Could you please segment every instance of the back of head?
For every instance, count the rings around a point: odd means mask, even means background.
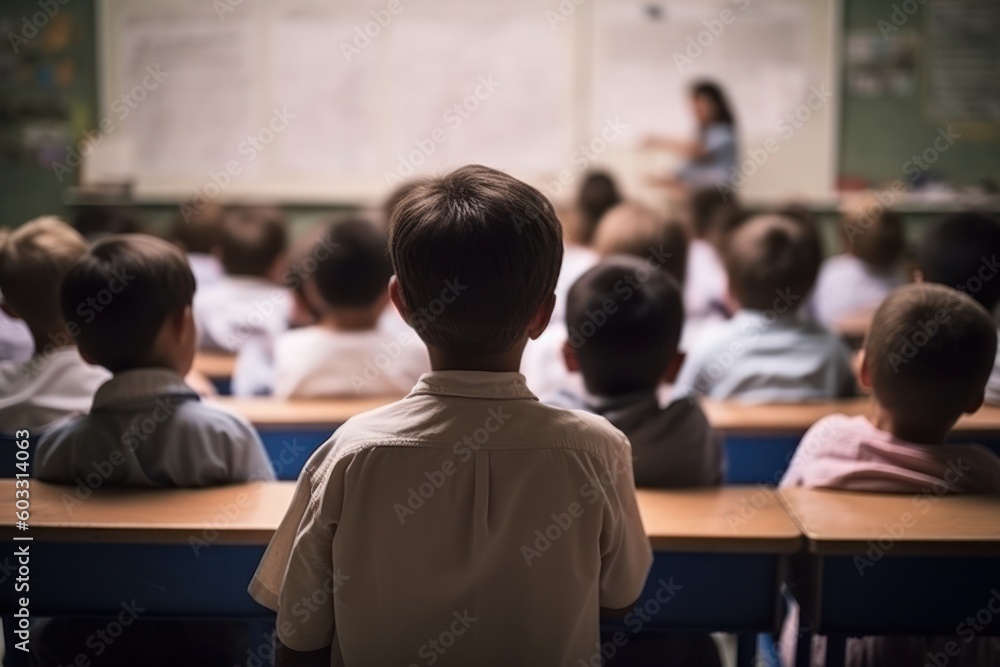
[[[822,259],[822,248],[818,234],[800,221],[781,215],[760,215],[750,219],[732,232],[725,245],[724,258],[731,292],[742,308],[761,310],[772,308],[776,300],[793,301],[792,311],[798,308],[814,285]]]
[[[98,205],[80,207],[73,220],[73,227],[89,241],[95,241],[110,235],[141,233],[144,226],[140,214],[132,208],[120,206]]]
[[[1000,221],[985,214],[968,212],[955,214],[942,219],[925,232],[918,249],[918,266],[926,281],[947,285],[967,293],[992,313],[1000,302],[1000,280],[996,273],[994,256],[1000,251]]]
[[[888,272],[898,267],[906,248],[905,227],[902,217],[898,213],[886,208],[871,194],[852,201],[843,211],[841,230],[850,253],[877,272]]]
[[[266,277],[274,267],[276,261],[287,251],[287,223],[284,213],[278,209],[267,207],[240,207],[228,211],[224,214],[219,245],[222,265],[227,274],[241,276]]]
[[[615,255],[628,255],[646,259],[671,275],[681,285],[685,278],[689,240],[687,231],[681,223],[666,219],[647,207],[633,203],[624,203],[616,206],[606,213],[599,224],[593,239],[592,247],[602,256]]]
[[[184,203],[172,219],[170,230],[170,239],[187,253],[211,254],[217,249],[221,234],[223,211],[221,206],[209,202],[199,206]]]
[[[617,256],[605,259],[582,275],[569,290],[566,311],[569,344],[573,347],[588,390],[597,395],[618,395],[655,389],[677,351],[684,322],[684,311],[680,287],[672,277],[662,271],[650,271],[645,262],[633,257]]]
[[[387,240],[382,230],[369,221],[354,218],[332,223],[316,247],[317,265],[312,275],[319,295],[328,306],[334,308],[366,308],[374,305],[387,294],[387,285],[392,273],[392,266],[387,255]],[[327,250],[321,253],[320,248]]]
[[[600,171],[586,173],[578,195],[577,204],[579,215],[579,242],[584,245],[590,244],[600,221],[606,212],[622,201],[616,184],[610,174]]]
[[[0,291],[8,305],[36,333],[53,331],[62,327],[65,322],[59,307],[59,290],[65,274],[77,259],[87,251],[87,243],[80,234],[60,219],[52,217],[44,217],[27,222],[9,233],[0,248]]]
[[[519,340],[540,307],[553,293],[562,261],[563,247],[561,226],[549,201],[536,189],[504,173],[479,165],[470,165],[420,184],[397,206],[390,221],[389,252],[405,306],[411,313],[411,323],[426,344],[456,354],[489,354],[509,351]]]
[[[74,320],[79,327],[78,346],[86,357],[116,373],[121,371],[150,365],[156,338],[167,319],[191,305],[195,287],[194,277],[182,252],[170,243],[147,235],[122,235],[105,239],[94,244],[67,272],[61,289],[60,304],[67,321]]]
[[[909,424],[938,430],[943,426],[947,428],[964,412],[975,410],[982,404],[985,386],[992,371],[997,349],[997,330],[992,318],[983,307],[966,295],[942,285],[916,284],[899,288],[888,297],[875,313],[865,344],[865,357],[875,397],[896,418]]]
[[[697,238],[707,238],[722,230],[718,229],[718,224],[724,217],[740,210],[739,204],[733,194],[725,194],[718,188],[702,188],[691,193],[688,199],[688,213],[693,231]]]

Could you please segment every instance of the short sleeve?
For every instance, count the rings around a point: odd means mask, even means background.
[[[236,426],[239,432],[229,444],[230,450],[228,454],[230,481],[270,481],[276,479],[275,471],[259,436],[254,428],[241,419]]]
[[[706,130],[703,141],[703,147],[706,153],[715,156],[728,149],[734,142],[733,132],[728,126],[721,124],[714,124]]]
[[[310,459],[297,484],[292,502],[266,550],[248,589],[251,596],[260,604],[277,612],[276,628],[278,637],[285,646],[298,651],[311,651],[332,645],[335,623],[333,598],[341,578],[333,559],[333,539],[339,517],[342,484],[333,484],[328,476],[332,463],[327,460],[333,438]],[[301,613],[308,606],[309,614]]]
[[[614,483],[607,490],[607,502],[601,540],[600,607],[618,609],[631,605],[640,597],[652,563],[652,550],[639,513],[635,490],[630,443],[622,437],[621,443],[616,446],[618,456],[611,462],[611,477]]]

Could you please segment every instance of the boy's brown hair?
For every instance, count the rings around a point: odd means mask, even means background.
[[[87,243],[79,233],[59,218],[41,217],[26,223],[9,233],[0,245],[0,291],[12,310],[35,332],[51,331],[62,327],[65,321],[59,307],[59,290],[66,272],[87,250]]]
[[[563,250],[562,229],[551,204],[538,190],[504,173],[481,165],[470,165],[417,185],[395,208],[390,221],[389,252],[403,302],[410,313],[410,322],[427,345],[456,354],[494,354],[511,350],[545,300],[553,294],[562,261]]]
[[[885,272],[893,270],[902,259],[906,248],[906,241],[904,221],[899,214],[880,205],[875,197],[861,197],[843,210],[841,225],[842,236],[849,252],[876,271]]]
[[[622,199],[614,180],[609,173],[602,171],[593,171],[586,174],[577,196],[578,228],[577,232],[579,244],[590,245],[602,218],[609,210],[620,203]]]
[[[222,231],[223,209],[218,205],[210,202],[200,206],[195,206],[191,204],[184,204],[173,218],[170,231],[170,239],[183,250],[187,253],[195,253],[210,254],[216,251],[219,245]]]
[[[681,223],[665,218],[647,207],[633,203],[622,203],[609,210],[602,219],[593,238],[592,248],[602,256],[623,255],[649,259],[655,262],[680,284],[684,284],[687,261],[689,240],[687,229]]]
[[[914,284],[899,288],[890,295],[876,311],[865,344],[865,359],[875,397],[888,411],[912,424],[952,424],[964,412],[977,409],[992,371],[997,349],[996,327],[990,314],[970,297],[946,286],[930,284]]]
[[[752,218],[737,228],[727,240],[723,253],[731,293],[743,309],[768,310],[782,294],[795,300],[792,310],[796,310],[803,302],[815,283],[822,260],[822,246],[818,235],[800,221],[781,215],[760,215]]]
[[[286,252],[288,243],[286,217],[281,210],[269,207],[239,207],[227,211],[223,216],[219,247],[221,263],[227,274],[242,276],[267,277],[278,259]]]
[[[76,318],[80,331],[77,340],[78,347],[85,356],[115,373],[149,365],[155,340],[166,320],[191,305],[195,289],[195,281],[184,254],[172,244],[148,235],[122,235],[105,239],[94,244],[67,272],[61,289],[60,304],[66,318]]]

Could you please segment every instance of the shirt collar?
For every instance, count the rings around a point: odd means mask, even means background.
[[[472,398],[505,399],[519,399],[538,400],[535,394],[528,389],[525,378],[522,374],[514,372],[451,371],[432,371],[421,376],[408,396],[429,395],[450,396]]]
[[[758,326],[763,331],[773,327],[783,328],[803,326],[804,322],[796,311],[789,311],[785,313],[778,314],[773,311],[767,311],[748,309],[741,309],[729,320],[738,326],[742,324],[750,324]]]
[[[174,371],[162,368],[143,368],[125,371],[117,374],[97,389],[94,397],[93,410],[127,402],[141,401],[164,396],[184,396],[199,400],[198,394],[186,384],[181,376]]]

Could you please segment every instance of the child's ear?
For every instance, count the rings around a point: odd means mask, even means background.
[[[563,344],[561,349],[564,363],[567,370],[572,373],[579,372],[580,370],[579,361],[575,349],[567,339]]]
[[[686,354],[678,350],[669,361],[662,377],[661,381],[668,384],[673,384],[677,377],[681,369],[686,358]]]
[[[412,327],[413,325],[411,318],[412,313],[406,304],[402,296],[401,288],[396,276],[394,274],[390,279],[388,289],[389,299],[405,322]]]
[[[193,309],[191,305],[187,305],[175,314],[173,323],[178,340],[186,340],[188,336],[195,336],[195,325],[193,313]]]
[[[921,269],[913,269],[913,283],[925,283],[925,277]]]
[[[16,310],[11,307],[9,303],[4,300],[0,301],[0,308],[5,314],[14,319],[21,319]]]
[[[861,386],[870,392],[872,388],[871,376],[867,358],[866,357],[864,350],[859,350],[857,359],[858,377]]]
[[[984,390],[980,392],[971,400],[969,405],[963,410],[967,414],[971,414],[977,412],[981,408],[982,408],[985,402],[985,387]]]
[[[536,339],[542,334],[549,324],[556,300],[555,293],[548,296],[540,306],[529,323],[528,334],[531,339]]]

